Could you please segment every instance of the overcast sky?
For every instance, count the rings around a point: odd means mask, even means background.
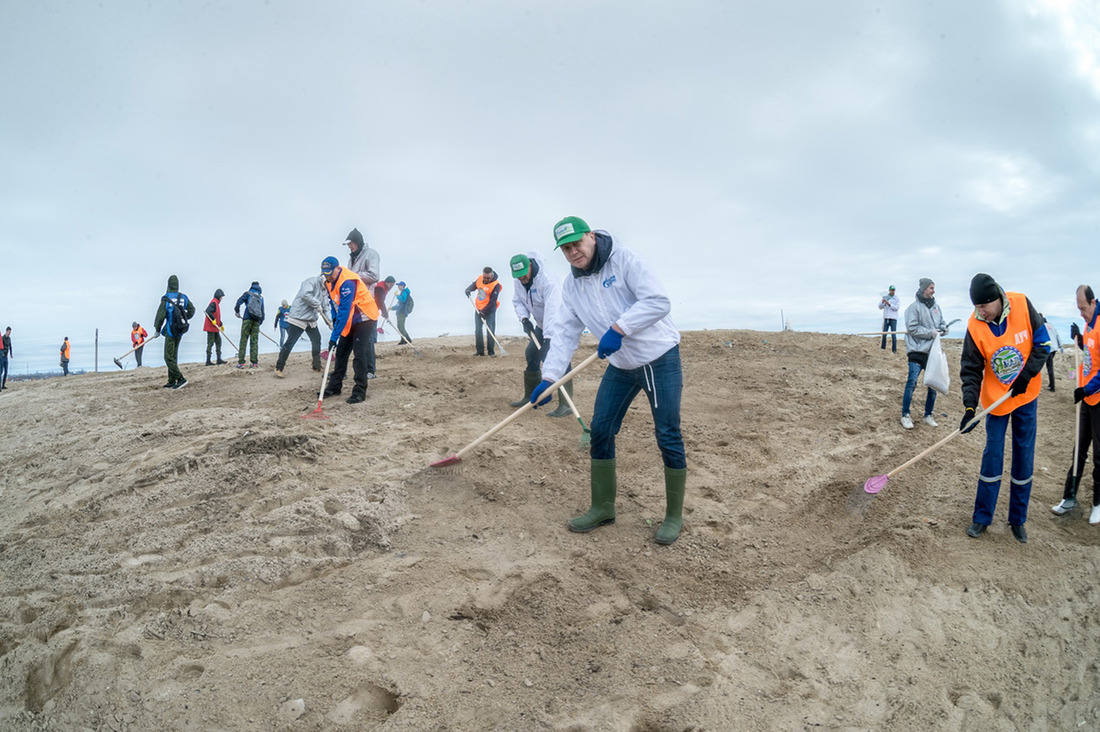
[[[486,264],[500,272],[510,301],[509,256],[539,249],[561,276],[568,268],[553,248],[551,226],[564,215],[579,215],[652,261],[673,297],[673,319],[682,328],[780,329],[782,310],[795,330],[854,332],[879,328],[878,296],[892,283],[908,305],[920,277],[932,277],[948,320],[969,315],[967,285],[975,272],[987,271],[1008,289],[1023,291],[1065,331],[1074,315],[1074,287],[1084,280],[1100,288],[1094,253],[1100,228],[1100,7],[1094,0],[767,1],[659,2],[448,0],[345,2],[36,2],[0,6],[0,326],[13,326],[14,371],[56,368],[61,339],[74,341],[74,367],[91,369],[94,330],[100,330],[100,370],[127,347],[131,320],[150,327],[168,276],[175,273],[200,310],[220,286],[229,305],[255,279],[262,283],[270,312],[330,255],[348,256],[341,243],[354,225],[380,253],[383,273],[408,282],[418,303],[408,325],[413,337],[472,332],[472,311],[462,292]],[[202,359],[201,320],[184,339],[183,361]],[[521,334],[508,303],[497,320],[503,334]]]

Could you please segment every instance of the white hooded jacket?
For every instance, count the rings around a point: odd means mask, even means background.
[[[630,250],[614,244],[611,253],[604,265],[593,274],[579,277],[569,274],[562,285],[560,301],[552,317],[554,332],[549,353],[542,368],[544,379],[555,381],[565,374],[585,326],[599,339],[614,323],[625,333],[620,349],[608,357],[609,362],[618,368],[626,370],[639,368],[655,360],[680,342],[680,334],[670,316],[671,304],[668,295],[650,265]]]
[[[512,304],[518,319],[533,318],[535,324],[541,327],[545,338],[553,339],[552,321],[560,296],[561,286],[553,274],[549,272],[540,255],[533,251],[526,254],[533,264],[537,264],[537,271],[528,289],[519,279],[514,282]]]

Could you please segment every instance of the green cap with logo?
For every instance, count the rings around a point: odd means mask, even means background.
[[[529,274],[530,270],[530,259],[526,256],[522,254],[517,254],[510,259],[510,269],[514,278],[520,278]]]
[[[578,217],[570,216],[564,218],[554,226],[555,250],[563,245],[578,241],[587,233],[592,231],[585,221]]]

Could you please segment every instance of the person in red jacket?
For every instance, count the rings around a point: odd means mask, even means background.
[[[220,302],[224,295],[224,290],[217,288],[212,299],[205,310],[205,314],[203,330],[207,333],[206,366],[215,365],[211,360],[212,348],[216,353],[216,365],[228,363],[221,358],[221,347],[222,343],[221,334],[225,330],[220,313]]]
[[[142,356],[145,342],[148,336],[147,332],[136,320],[132,324],[131,338],[137,367],[142,367]]]

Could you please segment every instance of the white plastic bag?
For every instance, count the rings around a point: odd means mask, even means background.
[[[924,378],[924,385],[943,395],[947,395],[950,388],[950,376],[947,357],[941,347],[939,333],[934,339],[929,352]]]

